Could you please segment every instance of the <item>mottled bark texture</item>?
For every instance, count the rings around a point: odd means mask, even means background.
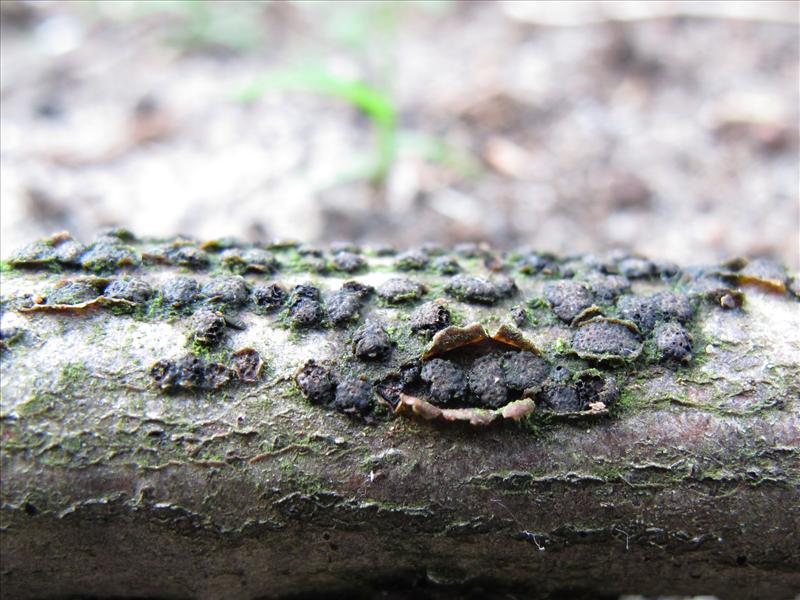
[[[369,596],[375,589],[399,589],[434,596],[480,588],[487,597],[512,590],[516,597],[602,597],[625,593],[716,594],[724,598],[792,598],[800,588],[800,401],[798,304],[793,281],[773,265],[755,261],[684,270],[628,256],[562,259],[534,253],[500,255],[482,248],[420,249],[421,261],[397,263],[391,252],[345,247],[326,252],[290,245],[248,249],[227,241],[201,245],[189,241],[141,242],[115,230],[86,247],[62,235],[25,249],[2,265],[2,481],[0,594],[3,598],[90,597],[241,598],[347,594]]]

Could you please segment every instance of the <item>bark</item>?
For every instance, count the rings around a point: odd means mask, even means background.
[[[82,272],[5,268],[2,277],[2,506],[0,594],[4,598],[72,597],[254,598],[312,594],[372,595],[377,590],[402,590],[439,597],[482,588],[487,596],[513,592],[519,597],[613,597],[619,594],[713,594],[726,598],[791,598],[800,588],[800,402],[798,302],[790,291],[740,276],[745,304],[727,311],[713,293],[695,296],[696,315],[687,326],[694,343],[690,362],[677,365],[654,351],[652,334],[641,333],[645,349],[630,361],[579,357],[569,348],[579,327],[559,321],[540,299],[548,277],[526,275],[506,265],[519,288],[487,303],[446,288],[451,279],[427,269],[405,275],[427,286],[421,301],[443,298],[459,324],[482,323],[490,333],[508,319],[512,305],[527,307],[527,321],[518,328],[549,363],[613,375],[621,393],[601,411],[566,414],[549,413],[541,391],[530,395],[536,410],[519,421],[499,419],[486,427],[399,414],[375,395],[368,409],[345,415],[333,403],[313,404],[299,390],[294,376],[311,358],[341,381],[355,375],[374,385],[425,353],[431,341],[410,331],[409,313],[418,306],[366,299],[354,321],[339,327],[325,321],[299,329],[291,309],[259,315],[251,305],[219,307],[229,320],[220,343],[209,348],[192,339],[191,311],[165,310],[161,295],[133,304],[73,297],[68,308],[54,299],[59,282],[88,276]],[[330,311],[332,294],[351,278],[375,286],[397,274],[391,260],[372,256],[357,274],[313,274],[287,260],[301,256],[295,249],[278,249],[279,275],[245,274],[248,288],[274,280],[286,287],[313,279]],[[152,373],[153,364],[189,354],[229,367],[230,381],[216,389],[208,382],[171,391]],[[353,356],[357,326],[380,321],[393,344],[383,361],[365,361]],[[161,290],[176,269],[152,258],[129,272]],[[236,375],[236,350],[255,349],[265,364],[256,381]],[[689,284],[655,278],[632,280],[636,296]],[[468,274],[488,275],[483,260],[460,258]],[[204,282],[214,274],[216,254],[209,268],[180,274]],[[617,316],[614,301],[597,306],[608,316]]]

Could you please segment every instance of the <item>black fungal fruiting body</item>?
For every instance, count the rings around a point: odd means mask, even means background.
[[[503,373],[505,382],[512,391],[519,393],[539,387],[548,377],[550,370],[549,364],[543,359],[528,352],[509,352],[504,355],[503,366]]]
[[[355,273],[363,269],[366,265],[365,259],[356,253],[345,251],[340,251],[334,255],[332,262],[332,268],[338,271],[342,271],[348,273]]]
[[[365,301],[373,293],[373,288],[354,281],[344,283],[338,291],[328,298],[327,303],[328,316],[332,323],[339,325],[358,320],[359,316],[359,312]]]
[[[224,317],[221,312],[208,308],[204,308],[194,313],[191,322],[191,336],[194,342],[198,343],[205,346],[213,346],[219,344],[225,332],[226,322]]]
[[[290,295],[289,304],[289,320],[293,328],[306,329],[322,326],[326,317],[325,310],[321,302],[321,295],[319,289],[311,285],[303,284],[294,287]]]
[[[629,280],[623,276],[619,275],[610,275],[595,271],[591,271],[582,278],[588,285],[597,300],[603,302],[612,302],[621,295],[630,291],[631,285]]]
[[[573,385],[555,382],[548,382],[545,386],[543,393],[540,396],[540,401],[544,409],[557,414],[562,413],[570,413],[579,412],[584,409],[584,404],[579,397],[577,391]]]
[[[408,390],[413,390],[424,398],[429,398],[433,404],[441,406],[459,406],[487,408],[500,408],[510,401],[535,394],[548,378],[550,367],[545,360],[527,351],[511,351],[499,349],[471,360],[466,357],[468,364],[465,368],[448,359],[435,358],[423,364],[420,374],[421,381],[425,384],[422,389],[415,387],[416,379],[408,378],[403,387]]]
[[[679,294],[667,291],[644,296],[622,296],[617,303],[618,311],[621,318],[634,322],[642,332],[651,332],[659,321],[675,320],[681,323],[686,323],[691,320],[695,312],[691,302],[686,294]]]
[[[255,383],[261,379],[264,368],[264,363],[258,352],[251,348],[244,348],[234,353],[231,359],[232,368],[242,382]]]
[[[211,278],[201,287],[200,292],[209,303],[231,307],[242,307],[247,301],[249,293],[246,282],[241,276],[228,276]]]
[[[185,267],[194,270],[201,270],[207,268],[210,263],[209,255],[204,251],[196,247],[188,245],[181,245],[166,252],[165,257],[169,264]]]
[[[450,325],[451,321],[451,315],[445,304],[438,302],[427,302],[415,309],[410,318],[410,327],[412,332],[430,335]]]
[[[265,312],[273,311],[283,306],[287,297],[285,290],[279,284],[263,285],[259,284],[252,287],[250,298],[253,304],[256,308]]]
[[[515,306],[510,309],[509,313],[509,317],[516,327],[521,328],[528,324],[529,318],[527,313],[524,307],[519,306]]]
[[[303,394],[312,404],[332,407],[338,411],[353,416],[366,417],[373,411],[375,399],[375,392],[373,384],[366,379],[353,375],[344,375],[337,377],[330,368],[324,366],[311,359],[299,370],[295,377],[295,381]]]
[[[477,359],[470,369],[468,375],[468,384],[470,392],[476,397],[479,405],[492,408],[497,408],[507,403],[508,399],[508,389],[505,382],[501,358],[493,353]]]
[[[689,280],[686,286],[688,292],[692,297],[704,300],[715,306],[728,310],[734,310],[742,306],[744,299],[744,294],[731,281],[737,280],[737,273],[731,273],[727,276],[715,270],[711,271],[702,270]]]
[[[217,363],[210,363],[199,357],[190,355],[176,360],[161,360],[155,363],[151,369],[151,375],[157,386],[168,392],[199,390],[217,390],[231,382],[233,374],[225,365]]]
[[[630,279],[643,279],[655,277],[659,274],[659,269],[655,263],[646,259],[638,257],[627,257],[619,261],[617,267],[622,275]]]
[[[429,255],[421,250],[411,250],[397,256],[394,262],[394,265],[397,270],[404,271],[419,271],[427,268],[430,261]]]
[[[293,327],[300,329],[307,329],[321,326],[325,317],[325,313],[324,309],[319,301],[304,298],[293,304],[290,309],[290,322]]]
[[[597,359],[608,358],[616,358],[627,359],[637,356],[641,349],[641,342],[638,334],[633,327],[626,323],[602,318],[595,318],[580,324],[573,338],[572,347],[579,355]]]
[[[391,278],[379,286],[377,290],[378,296],[388,304],[394,305],[413,302],[419,299],[423,294],[425,290],[424,285],[406,278]]]
[[[232,271],[242,274],[249,273],[264,273],[268,274],[276,272],[280,267],[279,263],[272,253],[262,249],[256,248],[245,249],[231,248],[222,252],[220,259],[220,263]]]
[[[515,265],[522,274],[529,275],[537,275],[539,274],[552,275],[558,272],[558,264],[557,259],[554,255],[545,253],[527,253],[516,261]]]
[[[438,256],[433,260],[432,267],[437,272],[444,275],[452,275],[461,272],[462,268],[459,262],[454,257],[448,256]]]
[[[102,293],[105,286],[94,280],[88,279],[80,279],[72,281],[65,281],[56,286],[46,297],[48,304],[55,305],[73,305],[91,301],[99,297]]]
[[[362,360],[371,361],[378,361],[385,360],[390,354],[392,347],[391,340],[382,326],[376,323],[370,322],[359,328],[354,335],[353,344],[353,349],[355,356]]]
[[[537,400],[543,410],[557,414],[578,413],[585,411],[593,404],[597,405],[602,404],[605,408],[613,406],[619,395],[619,389],[615,379],[611,376],[602,377],[592,372],[581,373],[575,377],[567,369],[563,369],[559,372],[554,370],[553,376],[545,382],[541,391],[537,392]]]
[[[571,280],[564,280],[548,283],[544,288],[544,292],[545,298],[558,318],[567,323],[571,323],[580,313],[591,306],[594,300],[592,294],[586,285],[577,281]]]
[[[130,247],[112,239],[102,239],[101,239],[90,245],[80,258],[80,266],[87,270],[95,272],[112,272],[121,267],[138,267],[141,262],[141,256]]]
[[[218,390],[236,382],[254,383],[259,381],[263,367],[263,362],[257,352],[248,348],[234,353],[230,361],[230,366],[217,362],[212,362],[195,355],[187,355],[175,360],[171,359],[161,359],[150,368],[150,376],[157,387],[169,393]]]
[[[659,326],[654,333],[657,349],[661,358],[669,360],[674,360],[682,362],[687,362],[691,359],[692,345],[692,337],[686,329],[680,324],[673,322],[667,322]]]
[[[28,245],[12,253],[9,258],[9,263],[18,268],[49,268],[53,266],[71,267],[80,266],[80,256],[86,252],[86,247],[70,238],[68,234],[58,234],[51,239],[38,241]]]
[[[327,304],[328,314],[331,322],[338,325],[352,321],[358,320],[359,310],[363,302],[361,298],[355,294],[344,292],[338,292],[328,299]]]
[[[189,307],[199,299],[199,287],[195,279],[187,277],[176,277],[167,281],[162,290],[162,297],[163,301],[167,306],[175,308]]]
[[[497,303],[500,299],[510,297],[516,289],[516,285],[512,279],[505,277],[498,278],[494,281],[476,277],[463,275],[455,275],[445,286],[446,292],[457,299],[465,302],[490,305]]]
[[[434,358],[423,365],[420,376],[422,380],[430,386],[429,391],[432,403],[440,405],[445,405],[456,403],[465,397],[467,390],[467,382],[465,374],[462,369],[452,362],[438,358]]]
[[[353,376],[346,376],[337,383],[334,404],[336,409],[346,414],[365,416],[371,412],[374,404],[374,389],[372,384],[368,381],[359,377]]]
[[[109,298],[125,300],[139,304],[147,302],[153,295],[153,289],[150,284],[143,280],[138,278],[124,278],[114,280],[108,285],[104,291],[104,295]]]
[[[297,374],[295,379],[298,386],[305,396],[312,404],[323,405],[333,404],[335,394],[336,382],[330,370],[313,360],[309,360]]]

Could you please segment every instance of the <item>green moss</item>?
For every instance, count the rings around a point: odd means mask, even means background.
[[[541,327],[548,326],[554,326],[560,324],[560,321],[552,311],[549,304],[542,297],[534,296],[527,301],[526,314],[530,324]]]
[[[0,261],[0,273],[6,273],[14,271],[14,267],[7,261]]]
[[[404,295],[397,295],[395,300],[391,301],[385,298],[379,297],[378,298],[376,303],[379,308],[403,308],[404,305],[410,305],[414,304],[418,301],[420,296],[416,294],[406,294]]]
[[[48,262],[44,265],[48,272],[60,274],[64,272],[64,267],[59,263],[54,260]]]
[[[373,414],[376,418],[381,419],[388,417],[390,413],[388,408],[383,402],[378,402],[374,404]]]
[[[597,467],[591,470],[591,475],[599,477],[609,482],[620,481],[627,473],[625,466],[617,464],[605,462],[601,462]]]
[[[59,401],[57,397],[51,393],[47,392],[36,392],[32,397],[21,404],[17,407],[17,411],[21,417],[29,417],[38,416],[48,412],[55,408]]]
[[[692,359],[690,362],[690,367],[699,367],[707,363],[711,359],[706,349],[708,345],[712,342],[704,332],[702,326],[703,319],[697,314],[694,320],[685,327],[692,338]],[[717,339],[713,344],[718,347],[728,346],[728,350],[733,348],[727,344]]]
[[[607,373],[599,369],[592,367],[588,368],[582,369],[574,369],[572,372],[570,377],[573,382],[576,382],[580,380],[585,377],[592,376],[602,378],[606,377]]]
[[[534,326],[534,327],[539,325],[539,319],[537,316],[536,312],[528,308],[524,307],[520,307],[525,316],[525,323],[529,326]]]
[[[285,387],[284,387],[282,395],[283,398],[294,402],[301,403],[306,402],[302,392],[295,382],[293,377]]]
[[[408,347],[408,337],[404,332],[404,328],[399,326],[392,325],[388,325],[384,328],[397,351],[404,352]]]
[[[544,412],[534,411],[533,413],[525,417],[519,421],[518,426],[525,432],[538,438],[544,438],[547,434],[553,430],[556,425],[556,421],[553,414]]]
[[[450,321],[452,326],[456,326],[463,327],[466,323],[466,319],[465,315],[461,312],[449,306],[448,305],[448,309],[450,314]]]
[[[4,350],[9,348],[13,346],[19,342],[23,339],[25,335],[25,331],[21,329],[15,329],[9,334],[4,339],[0,340],[0,350]]]
[[[365,264],[355,269],[349,269],[337,268],[335,264],[331,261],[326,261],[326,270],[330,277],[343,278],[349,278],[369,272],[369,268],[367,264]]]
[[[308,273],[309,267],[307,257],[302,255],[293,248],[292,249],[288,249],[280,254],[281,271],[292,273]]]
[[[659,362],[661,357],[655,341],[652,337],[648,337],[643,344],[640,358],[644,363],[655,364]]]
[[[147,305],[146,308],[141,316],[148,320],[156,320],[162,317],[165,309],[163,302],[163,298],[160,294],[156,294]]]
[[[83,445],[81,440],[80,435],[68,435],[70,436],[65,436],[61,439],[60,444],[61,448],[67,453],[73,455],[79,453]]]
[[[60,373],[59,384],[66,387],[72,385],[83,384],[89,375],[88,371],[83,363],[71,362],[63,365]]]
[[[549,305],[545,299],[541,297],[535,296],[529,298],[527,302],[528,306],[533,310],[549,310]]]
[[[640,410],[651,404],[652,400],[634,385],[630,385],[622,388],[619,397],[611,410],[613,414],[620,415]]]
[[[135,307],[125,304],[120,304],[114,303],[107,306],[113,315],[117,316],[121,316],[131,314],[135,312]]]
[[[480,324],[488,326],[502,322],[503,319],[498,315],[493,313],[490,313],[479,320]]]
[[[211,360],[211,352],[208,346],[202,343],[197,340],[191,340],[190,347],[190,352],[197,357],[202,358],[208,361]]]
[[[563,356],[571,353],[572,351],[571,345],[567,339],[563,338],[559,338],[552,344],[551,351],[557,356]]]

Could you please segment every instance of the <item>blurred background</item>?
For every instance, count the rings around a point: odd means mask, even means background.
[[[797,271],[800,218],[798,149],[799,63],[797,2],[221,2],[198,0],[136,2],[3,0],[0,63],[0,254],[63,228],[86,241],[100,228],[119,224],[145,236],[239,237],[252,241],[290,238],[319,244],[343,240],[408,247],[426,242],[486,241],[502,249],[521,246],[564,253],[626,249],[685,264],[714,261],[742,254],[775,256]]]

